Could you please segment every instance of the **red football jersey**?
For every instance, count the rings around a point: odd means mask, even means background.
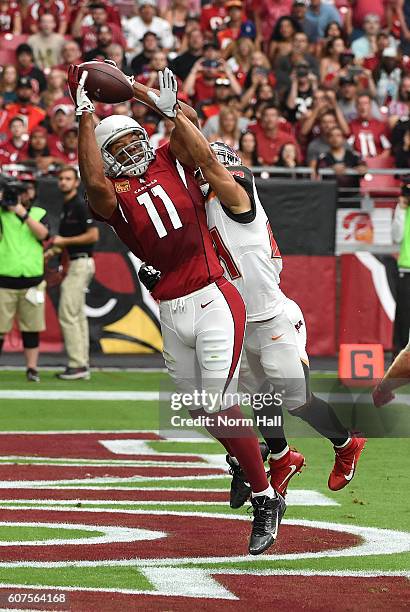
[[[193,176],[193,170],[181,164],[177,168],[177,163],[168,143],[156,150],[156,158],[152,161],[143,177],[123,177],[111,179],[116,193],[118,205],[112,216],[107,222],[113,227],[120,238],[137,257],[161,271],[161,278],[152,293],[155,299],[166,300],[182,297],[211,283],[223,276],[223,271],[213,246],[208,229],[203,196]]]
[[[389,133],[388,126],[383,122],[373,119],[369,121],[364,121],[359,118],[350,122],[350,127],[351,135],[348,142],[364,157],[375,157],[379,155],[386,149],[390,149],[391,145],[389,139]]]

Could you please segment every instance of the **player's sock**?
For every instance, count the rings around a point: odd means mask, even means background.
[[[262,491],[255,493],[256,492],[252,492],[252,497],[266,496],[272,499],[278,496],[276,492],[270,484],[268,487],[268,488]]]
[[[343,446],[349,441],[350,437],[348,430],[342,424],[335,413],[332,407],[325,401],[312,394],[310,403],[305,405],[298,409],[291,412],[292,415],[297,416],[306,422],[319,433],[330,440],[336,446]]]
[[[236,405],[214,415],[213,424],[205,425],[210,434],[222,443],[225,448],[230,450],[228,451],[230,455],[236,458],[246,475],[247,482],[250,484],[252,491],[258,492],[267,489],[269,485],[266,474],[264,464],[262,460],[259,442],[252,427],[250,427],[244,424],[244,417],[238,405]],[[222,415],[228,419],[230,424],[226,425],[217,419],[218,415]],[[211,416],[204,411],[197,410],[193,413],[196,417],[200,413],[204,416]]]
[[[269,383],[267,383],[261,390],[261,402],[263,405],[258,409],[253,405],[255,423],[258,427],[271,453],[274,457],[278,455],[283,456],[289,448],[285,436],[283,424],[283,413],[281,405],[276,405],[275,402],[263,403],[265,393],[273,395],[273,386]],[[263,423],[271,423],[273,419],[275,426],[265,425]]]

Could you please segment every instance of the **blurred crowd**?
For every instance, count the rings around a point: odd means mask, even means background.
[[[91,60],[113,59],[124,72],[150,87],[158,87],[157,71],[168,65],[178,77],[180,99],[189,102],[198,112],[203,132],[210,141],[221,140],[237,150],[247,166],[278,166],[288,176],[293,168],[311,166],[314,178],[322,168],[332,168],[341,181],[347,167],[363,174],[368,166],[409,168],[410,143],[410,2],[403,0],[218,0],[209,3],[198,0],[128,0],[107,1],[41,0],[0,1],[0,165],[23,164],[42,174],[57,172],[60,165],[77,165],[77,130],[72,102],[68,94],[66,72],[69,65]],[[132,116],[145,127],[155,148],[167,141],[172,125],[137,101],[115,105],[97,104],[97,115],[101,118],[114,113]]]

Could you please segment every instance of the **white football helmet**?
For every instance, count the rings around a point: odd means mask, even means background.
[[[150,163],[155,157],[155,153],[149,142],[148,134],[144,128],[136,121],[129,117],[121,115],[113,115],[102,120],[95,129],[95,134],[98,145],[100,149],[103,161],[105,174],[110,177],[127,176],[139,176],[145,173]],[[113,155],[110,153],[109,148],[113,143],[121,137],[131,133],[136,135],[135,140],[123,147]]]
[[[216,141],[209,144],[216,154],[216,155],[219,162],[225,166],[234,166],[241,165],[242,161],[238,154],[228,145],[220,141]],[[205,180],[202,172],[200,168],[197,168],[194,175],[205,198],[207,198],[210,192],[210,186]]]

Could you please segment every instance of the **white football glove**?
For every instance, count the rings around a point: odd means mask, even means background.
[[[158,71],[160,94],[159,96],[152,91],[148,91],[148,95],[153,102],[162,113],[169,118],[175,118],[177,105],[177,95],[178,87],[176,78],[171,70],[166,67],[164,71]]]
[[[85,87],[85,83],[88,73],[85,69],[82,73],[76,92],[76,115],[81,116],[84,112],[89,113],[95,113],[95,108],[92,102],[88,97],[87,92],[84,87]]]

